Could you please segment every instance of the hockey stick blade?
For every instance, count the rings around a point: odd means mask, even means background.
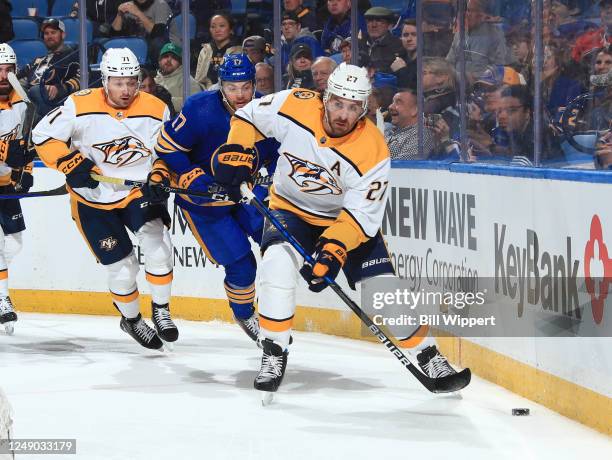
[[[9,199],[19,199],[41,197],[54,196],[67,195],[67,190],[65,184],[54,189],[43,191],[38,191],[23,193],[17,192],[4,194],[0,194],[0,200]]]
[[[345,292],[334,280],[328,277],[322,278],[340,298],[359,318],[368,328],[421,384],[432,393],[444,393],[455,392],[467,386],[471,379],[471,370],[467,368],[458,373],[438,378],[432,378],[421,372],[399,348],[393,342]],[[301,245],[284,227],[244,183],[241,187],[241,194],[280,232],[282,236],[304,259],[308,263],[314,266],[315,262],[311,255],[307,253]]]

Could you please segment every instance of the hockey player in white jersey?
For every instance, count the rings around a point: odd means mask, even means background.
[[[26,105],[11,85],[8,78],[10,72],[15,73],[17,60],[14,50],[7,44],[0,44],[0,193],[6,193],[15,192],[15,185],[20,183],[20,191],[27,192],[33,184],[32,163],[28,158],[26,142],[23,138],[23,131],[26,112]],[[25,223],[19,201],[14,199],[0,200],[0,325],[4,325],[6,332],[12,335],[17,317],[8,290],[8,267],[13,257],[22,249],[22,233],[25,229]]]
[[[296,304],[295,293],[300,272],[313,292],[319,292],[325,288],[324,275],[334,280],[342,268],[351,283],[370,276],[392,272],[384,243],[379,232],[385,207],[390,166],[389,152],[382,135],[375,125],[365,118],[371,86],[365,69],[342,63],[329,77],[327,89],[322,97],[310,90],[296,89],[269,95],[250,103],[235,113],[226,145],[222,146],[213,161],[215,180],[231,189],[250,179],[254,153],[251,149],[255,141],[274,136],[280,143],[280,155],[270,193],[270,208],[275,216],[309,253],[313,254],[315,266],[304,265],[304,260],[268,221],[265,225],[261,246],[264,255],[259,269],[260,282],[258,303],[263,354],[260,371],[253,384],[257,390],[275,392],[283,379],[287,361],[289,341]],[[447,374],[455,372],[434,347],[429,350],[445,361]],[[423,372],[431,374],[423,361],[419,359]],[[366,260],[380,263],[362,263]]]
[[[169,118],[169,110],[163,102],[155,97],[140,91],[140,66],[134,54],[127,48],[106,50],[101,63],[103,88],[83,90],[70,96],[63,105],[49,112],[34,129],[33,138],[37,152],[46,165],[64,173],[71,198],[72,217],[94,255],[107,268],[109,288],[114,305],[121,313],[120,327],[145,348],[162,349],[163,341],[172,342],[178,339],[178,330],[170,318],[169,305],[173,267],[170,235],[166,226],[170,220],[166,204],[166,195],[157,187],[132,188],[108,183],[99,183],[90,176],[94,173],[127,179],[140,180],[148,175],[150,182],[169,183],[167,170],[161,162],[155,162],[153,147],[162,123]],[[145,274],[152,294],[152,318],[156,331],[146,324],[139,311],[139,293],[136,281],[139,265],[127,229],[135,235],[145,258]]]

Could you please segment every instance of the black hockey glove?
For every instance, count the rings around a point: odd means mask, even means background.
[[[17,169],[22,168],[28,163],[26,143],[23,139],[16,139],[8,141],[0,141],[0,161],[2,161],[11,168]]]
[[[340,270],[346,261],[347,257],[347,251],[345,245],[341,242],[337,240],[331,240],[324,238],[319,238],[315,250],[314,258],[315,262],[314,266],[305,263],[300,270],[300,273],[307,282],[311,291],[316,292],[320,292],[327,287],[327,283],[322,279],[325,275],[334,281]]]
[[[20,181],[16,185],[20,185],[20,191],[24,193],[27,193],[33,185],[34,180],[32,174],[28,172],[24,172],[21,177]]]
[[[162,188],[165,186],[170,186],[170,180],[168,172],[164,165],[158,165],[154,164],[154,169],[148,174],[146,182],[141,188],[144,198],[148,200],[152,204],[159,204],[165,202],[171,194]]]
[[[85,187],[93,189],[98,186],[98,182],[91,177],[92,172],[93,173],[101,174],[93,161],[85,157],[77,150],[61,158],[57,162],[57,169],[66,175],[66,183],[72,188],[81,188]]]
[[[241,200],[240,185],[244,182],[251,183],[256,156],[255,150],[249,149],[245,149],[241,145],[235,144],[224,144],[219,147],[213,156],[211,163],[214,180],[225,187],[231,200],[237,203]]]

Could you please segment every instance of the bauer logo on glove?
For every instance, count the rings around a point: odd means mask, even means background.
[[[320,292],[328,286],[322,277],[327,277],[334,281],[346,261],[347,257],[347,253],[345,245],[341,242],[337,240],[329,240],[325,238],[320,238],[316,246],[315,259],[315,263],[312,267],[308,264],[304,264],[300,271],[301,274],[308,284],[311,291],[316,292]]]
[[[256,149],[246,149],[242,146],[238,144],[225,144],[220,146],[211,158],[211,169],[215,181],[220,184],[226,187],[230,199],[236,203],[240,201],[241,197],[239,187],[242,182],[252,183],[252,176],[257,167],[258,154]]]

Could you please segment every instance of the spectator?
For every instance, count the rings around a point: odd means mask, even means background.
[[[351,40],[351,36],[344,38],[340,46],[340,50],[342,55],[342,62],[345,62],[346,64],[350,64],[351,60],[352,53]]]
[[[315,88],[311,71],[313,60],[312,52],[308,45],[301,43],[293,45],[290,55],[290,61],[288,65],[287,72],[284,82],[283,81],[285,89],[300,88],[313,89]]]
[[[245,39],[242,44],[243,52],[246,53],[250,60],[254,65],[264,61],[266,57],[266,42],[264,38],[260,36],[250,36]]]
[[[612,44],[612,0],[601,0],[599,7],[600,11],[601,27],[595,30],[586,32],[578,37],[572,51],[572,57],[576,62],[580,62],[584,55],[595,48],[601,48],[610,44]]]
[[[362,64],[374,68],[378,71],[389,73],[391,64],[395,60],[396,56],[403,52],[402,41],[390,33],[395,21],[395,14],[389,9],[382,7],[374,7],[367,10],[364,16],[366,20],[368,34],[367,37],[361,39],[359,45]]]
[[[154,80],[158,85],[162,86],[172,95],[172,103],[176,111],[179,113],[183,105],[183,91],[184,85],[183,78],[182,55],[182,48],[171,42],[165,44],[160,51],[159,60],[159,73]],[[201,91],[200,84],[191,76],[189,77],[190,89],[190,95]]]
[[[465,16],[466,34],[465,52],[466,70],[471,77],[482,74],[489,66],[499,64],[505,65],[510,64],[513,60],[511,52],[507,47],[504,35],[500,27],[487,19],[492,12],[492,0],[469,0]],[[459,31],[455,35],[449,52],[446,59],[457,67],[459,63],[459,56],[461,45],[459,41]]]
[[[460,119],[459,114],[456,108],[456,74],[452,65],[442,58],[429,57],[424,59],[423,66],[423,74],[424,110],[425,114],[437,114],[441,115],[444,122],[449,128],[449,138],[458,140],[460,135],[459,130]],[[436,126],[440,123],[435,122]],[[436,127],[432,125],[432,129]]]
[[[6,43],[13,39],[14,37],[11,14],[12,8],[10,1],[6,0],[0,0],[0,43]]]
[[[596,57],[593,59],[592,74],[595,75],[600,75],[609,73],[612,69],[612,45],[603,48],[594,53]]]
[[[403,49],[398,53],[396,58],[391,64],[390,69],[397,78],[400,86],[416,88],[417,78],[417,63],[416,59],[417,43],[417,34],[416,21],[412,19],[406,19],[400,37]]]
[[[177,115],[172,102],[172,96],[168,90],[162,86],[157,84],[154,79],[156,75],[156,71],[151,71],[141,66],[141,80],[140,89],[144,92],[154,95],[165,103],[168,107],[172,118]]]
[[[303,6],[303,0],[284,0],[284,11],[295,14],[302,26],[302,29],[306,31],[313,32],[319,29],[317,24],[317,20],[315,11]]]
[[[379,98],[380,94],[380,89],[374,87],[368,99],[368,103],[366,117],[375,124],[377,124],[377,113],[381,113],[381,106]],[[383,132],[384,135],[384,129]]]
[[[44,43],[48,51],[47,55],[38,57],[19,71],[17,75],[22,85],[36,106],[38,115],[43,116],[54,107],[62,103],[67,96],[80,88],[80,68],[78,51],[64,44],[65,34],[65,24],[59,19],[48,19],[42,22],[41,29]]]
[[[282,17],[281,28],[282,28],[281,45],[281,65],[284,70],[289,62],[291,49],[297,44],[301,43],[307,45],[311,50],[313,57],[318,57],[324,54],[318,41],[314,38],[310,32],[306,32],[302,29],[300,21],[294,13],[284,13]],[[276,56],[272,63],[276,62]]]
[[[512,51],[515,60],[512,66],[516,71],[523,75],[525,79],[529,78],[531,71],[531,65],[533,61],[533,49],[529,28],[521,27],[520,26],[510,31],[507,37],[508,43]]]
[[[559,119],[561,113],[568,103],[584,91],[580,82],[574,80],[564,75],[564,68],[563,64],[569,60],[565,58],[565,54],[564,49],[556,46],[551,43],[544,48],[544,59],[542,71],[543,92],[544,102],[549,115],[555,120]]]
[[[497,127],[497,117],[502,91],[505,87],[512,85],[526,85],[525,79],[511,67],[498,65],[489,67],[477,80],[474,84],[472,93],[469,98],[468,105],[468,135],[471,144],[472,156],[489,155],[496,153],[496,149],[500,147],[502,143],[496,143],[493,137],[494,131]]]
[[[455,15],[454,0],[423,0],[423,19],[422,23],[423,37],[423,52],[424,56],[435,57],[443,57],[447,56],[453,40],[453,34],[452,27],[455,20]]]
[[[113,30],[112,25],[111,25],[116,18],[119,6],[126,1],[124,0],[86,0],[86,17],[95,23],[95,27],[94,34],[98,36],[102,36],[106,37],[111,35]],[[70,13],[70,17],[78,17],[79,3],[76,0]]]
[[[513,158],[512,164],[528,166],[533,165],[535,148],[533,130],[533,98],[526,85],[513,85],[502,89],[500,104],[498,112],[499,129],[505,131],[506,137],[508,154]],[[557,138],[549,127],[544,127],[542,135],[543,140],[542,149],[542,160],[549,159],[560,155],[561,149]]]
[[[429,128],[425,128],[423,132],[423,152],[418,152],[417,125],[418,115],[416,91],[409,88],[402,88],[394,95],[392,104],[388,107],[391,118],[392,127],[387,129],[385,133],[385,138],[389,148],[392,160],[412,160],[427,159],[434,148],[435,140],[432,132]]]
[[[350,16],[351,0],[327,0],[327,6],[330,16],[323,28],[321,39],[321,45],[324,51],[329,54],[335,54],[340,52],[340,46],[343,40],[351,35],[351,23]],[[359,29],[364,36],[366,32],[365,20],[362,15],[359,15]]]
[[[311,71],[314,83],[314,88],[322,94],[327,88],[327,83],[329,76],[337,66],[336,62],[332,59],[328,57],[322,56],[317,58],[314,62],[311,67]]]
[[[195,79],[206,89],[218,82],[218,67],[223,61],[223,56],[234,51],[232,48],[238,44],[233,36],[234,22],[231,16],[225,13],[218,13],[211,17],[209,30],[212,38],[210,42],[202,45],[202,49],[198,57]]]
[[[264,95],[270,94],[274,92],[274,74],[272,66],[264,62],[260,62],[255,65],[255,69],[256,91]]]
[[[112,23],[112,29],[116,35],[129,36],[137,36],[146,38],[148,45],[149,62],[155,62],[161,48],[166,40],[166,23],[171,15],[171,9],[165,0],[134,0],[121,3],[118,7],[117,14]],[[180,37],[177,32],[175,23],[175,27],[170,31],[170,40],[175,43],[180,43]]]
[[[591,29],[596,29],[597,25],[591,22],[583,20],[578,17],[582,12],[580,2],[576,0],[552,0],[551,5],[551,16],[553,29],[552,33],[568,41],[573,42],[576,37]]]

